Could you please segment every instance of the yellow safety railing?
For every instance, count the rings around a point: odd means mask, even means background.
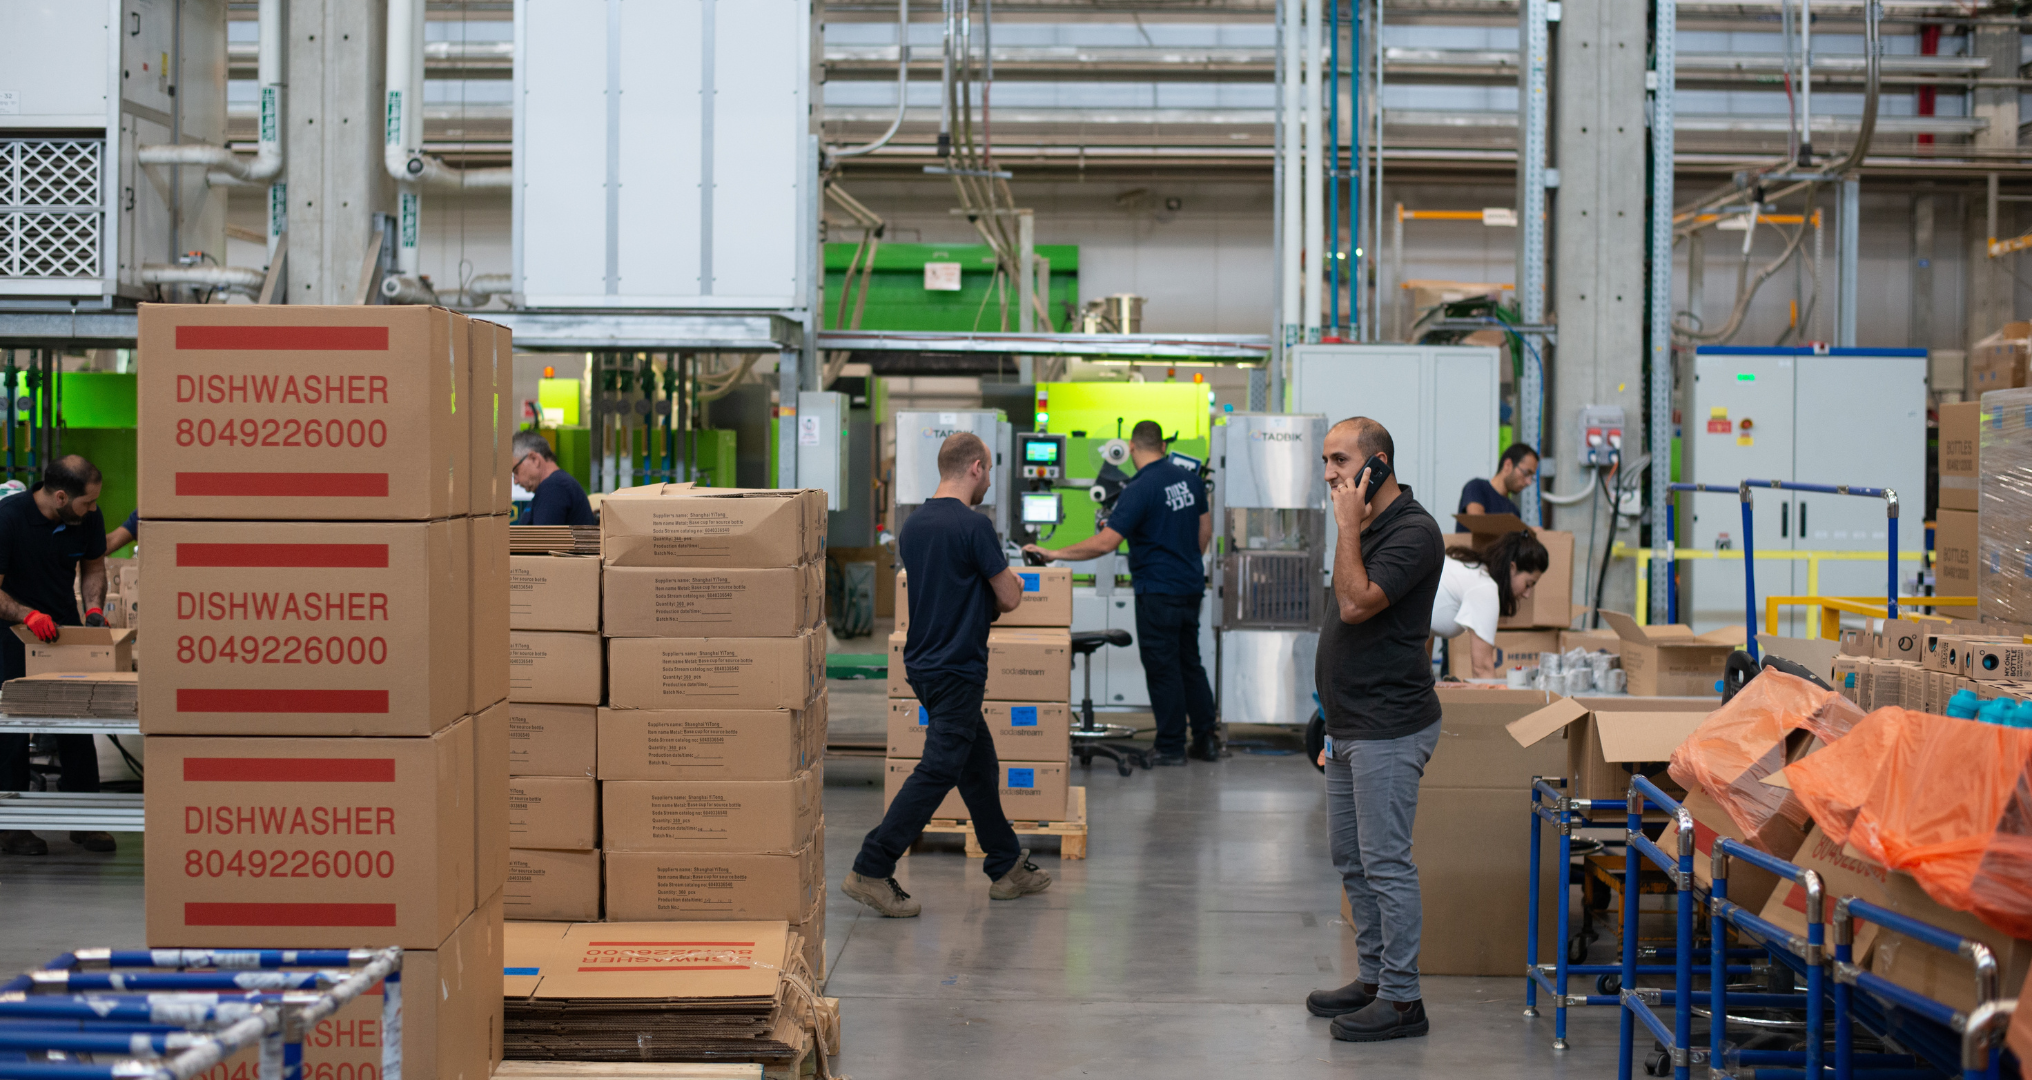
[[[1839,615],[1844,612],[1882,619],[1888,615],[1886,605],[1880,600],[1861,597],[1826,597],[1816,596],[1773,596],[1765,598],[1765,633],[1777,635],[1781,607],[1802,606],[1809,608],[1809,635],[1832,639],[1839,638]],[[1900,619],[1952,622],[1948,616],[1920,613],[1910,609],[1921,607],[1973,607],[1977,601],[1974,597],[1927,596],[1899,598]]]
[[[1637,562],[1635,607],[1639,624],[1648,622],[1648,566],[1652,559],[1742,561],[1742,550],[1716,550],[1681,548],[1634,548],[1618,542],[1610,552],[1614,558],[1634,558]],[[1755,555],[1758,560],[1804,560],[1808,566],[1807,595],[1803,598],[1786,598],[1818,602],[1823,600],[1868,606],[1868,599],[1823,597],[1818,593],[1820,566],[1825,561],[1885,561],[1887,553],[1879,551],[1758,550]],[[1823,626],[1822,608],[1808,604],[1808,636],[1838,636],[1838,616],[1831,633]],[[1973,598],[1931,597],[1913,601],[1925,606],[1975,605]],[[1866,614],[1852,607],[1830,605],[1829,610]],[[1877,598],[1874,615],[1880,618],[1885,614],[1882,598]],[[1909,555],[1916,564],[1922,556],[1916,552]],[[1907,600],[1900,598],[1901,616]],[[1767,604],[1767,626],[1770,621]]]

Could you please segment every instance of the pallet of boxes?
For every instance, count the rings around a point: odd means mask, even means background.
[[[407,1072],[449,1080],[485,1080],[502,1056],[503,889],[507,868],[507,478],[512,345],[507,329],[430,307],[143,305],[139,317],[139,502],[151,557],[136,598],[157,613],[140,644],[140,721],[153,771],[146,788],[146,939],[155,948],[405,948],[399,1051]],[[305,1041],[306,1076],[378,1076],[383,1057],[379,988],[327,1019]],[[217,1077],[253,1075],[252,1056],[220,1065]]]
[[[1061,857],[1083,859],[1087,853],[1086,788],[1070,786],[1072,573],[1065,567],[1016,567],[1021,588],[1019,608],[999,616],[989,634],[989,664],[982,711],[993,739],[1000,775],[1000,801],[1019,837],[1059,836]],[[893,800],[922,757],[929,719],[906,679],[904,652],[910,629],[907,573],[896,574],[896,631],[889,637],[887,682],[889,696],[884,807]],[[944,799],[924,833],[963,836],[969,857],[984,857],[957,788]]]
[[[509,558],[508,600],[511,631],[509,705],[510,752],[508,802],[511,854],[504,908],[510,920],[596,921],[602,918],[601,890],[600,795],[597,770],[597,714],[604,697],[604,654],[600,633],[600,560],[596,554],[580,554],[578,547],[539,554],[523,554],[522,527],[510,528],[515,537]]]

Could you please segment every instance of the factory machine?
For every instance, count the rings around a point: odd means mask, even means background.
[[[898,535],[911,510],[932,498],[939,484],[938,453],[945,439],[957,432],[969,432],[983,439],[994,456],[989,491],[978,509],[994,521],[997,535],[1006,541],[1011,535],[1011,483],[1006,475],[1013,428],[1000,410],[962,410],[958,411],[899,411],[894,414],[895,450],[894,504],[889,524],[890,532]]]
[[[1216,552],[1212,575],[1216,632],[1219,636],[1217,693],[1222,717],[1228,723],[1303,724],[1315,710],[1314,663],[1319,629],[1327,607],[1327,492],[1319,461],[1329,420],[1322,414],[1235,413],[1212,431],[1213,500]]]

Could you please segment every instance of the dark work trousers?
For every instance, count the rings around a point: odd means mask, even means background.
[[[89,735],[59,735],[57,739],[58,763],[61,770],[56,790],[69,793],[90,793],[100,791],[97,753],[94,737]],[[30,736],[26,734],[0,734],[0,791],[27,791],[30,785]],[[0,677],[11,679],[25,676],[25,646],[10,632],[0,631]]]
[[[1156,724],[1154,751],[1167,755],[1184,753],[1187,747],[1187,718],[1194,739],[1212,736],[1216,708],[1208,676],[1201,662],[1199,643],[1199,619],[1203,596],[1138,593],[1135,598],[1138,647]]]
[[[853,870],[866,878],[892,878],[898,859],[919,837],[948,793],[957,786],[986,859],[983,870],[993,881],[1013,869],[1020,854],[1019,841],[1002,808],[999,797],[1000,771],[990,732],[982,715],[983,685],[952,676],[908,679],[919,703],[927,712],[927,732],[923,756],[888,808],[881,823],[867,835]]]

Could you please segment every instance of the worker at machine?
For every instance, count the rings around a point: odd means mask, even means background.
[[[1358,978],[1341,989],[1312,992],[1306,1003],[1311,1014],[1330,1018],[1333,1038],[1349,1041],[1373,1041],[1428,1034],[1417,972],[1423,916],[1418,873],[1410,852],[1422,771],[1437,745],[1441,712],[1426,644],[1445,561],[1443,533],[1435,520],[1393,476],[1394,444],[1385,427],[1370,418],[1354,417],[1336,424],[1325,436],[1322,457],[1338,535],[1332,561],[1333,610],[1323,622],[1316,655],[1316,689],[1326,724],[1324,760],[1331,851],[1357,928]]]
[[[1549,552],[1532,532],[1521,530],[1504,535],[1480,552],[1464,546],[1447,547],[1439,588],[1432,610],[1431,635],[1452,644],[1466,630],[1470,677],[1487,680],[1500,677],[1495,639],[1499,618],[1514,616],[1519,601],[1526,598],[1549,566]]]
[[[519,525],[580,526],[595,526],[599,523],[585,492],[576,479],[559,467],[550,443],[539,432],[523,431],[515,435],[512,442],[513,462],[510,476],[516,484],[534,494],[528,509],[514,522]]]
[[[1170,459],[1162,430],[1155,421],[1143,420],[1132,429],[1129,453],[1137,471],[1123,488],[1103,528],[1094,537],[1057,550],[1028,545],[1023,550],[1051,560],[1081,561],[1114,551],[1126,540],[1129,545],[1129,564],[1136,600],[1136,636],[1156,725],[1152,765],[1183,766],[1188,757],[1187,720],[1191,730],[1190,757],[1218,761],[1214,739],[1215,709],[1211,686],[1200,656],[1199,631],[1205,576],[1202,558],[1211,537],[1212,523],[1204,481]]]
[[[1021,602],[1021,581],[1008,563],[991,520],[973,509],[983,501],[992,480],[993,456],[979,436],[960,431],[945,438],[938,454],[939,483],[932,496],[909,515],[898,534],[897,549],[908,577],[909,626],[904,651],[905,675],[920,707],[925,710],[927,728],[923,756],[865,842],[843,884],[843,891],[885,917],[913,917],[922,909],[893,878],[897,861],[921,834],[949,792],[957,787],[986,857],[983,870],[991,878],[990,899],[1010,900],[1048,889],[1053,879],[1030,862],[1000,804],[1000,767],[982,709],[986,681],[990,624],[1002,613],[1015,611]]]
[[[0,500],[0,619],[25,626],[43,643],[57,640],[60,626],[106,626],[103,610],[106,593],[106,532],[98,504],[102,483],[101,471],[86,459],[72,454],[53,461],[45,468],[41,484]],[[58,790],[72,794],[99,791],[97,752],[92,735],[57,735]],[[0,734],[0,791],[27,791],[30,779],[30,736],[26,734]],[[29,830],[0,831],[0,853],[21,856],[47,855],[47,842]],[[25,676],[25,646],[12,632],[0,636],[0,678],[13,679]],[[107,853],[117,850],[114,838],[104,831],[73,831],[69,838],[87,851]]]
[[[1502,454],[1495,475],[1489,479],[1473,478],[1463,486],[1456,514],[1519,514],[1519,508],[1511,497],[1523,491],[1535,483],[1540,462],[1539,455],[1531,446],[1520,442],[1511,444]]]

